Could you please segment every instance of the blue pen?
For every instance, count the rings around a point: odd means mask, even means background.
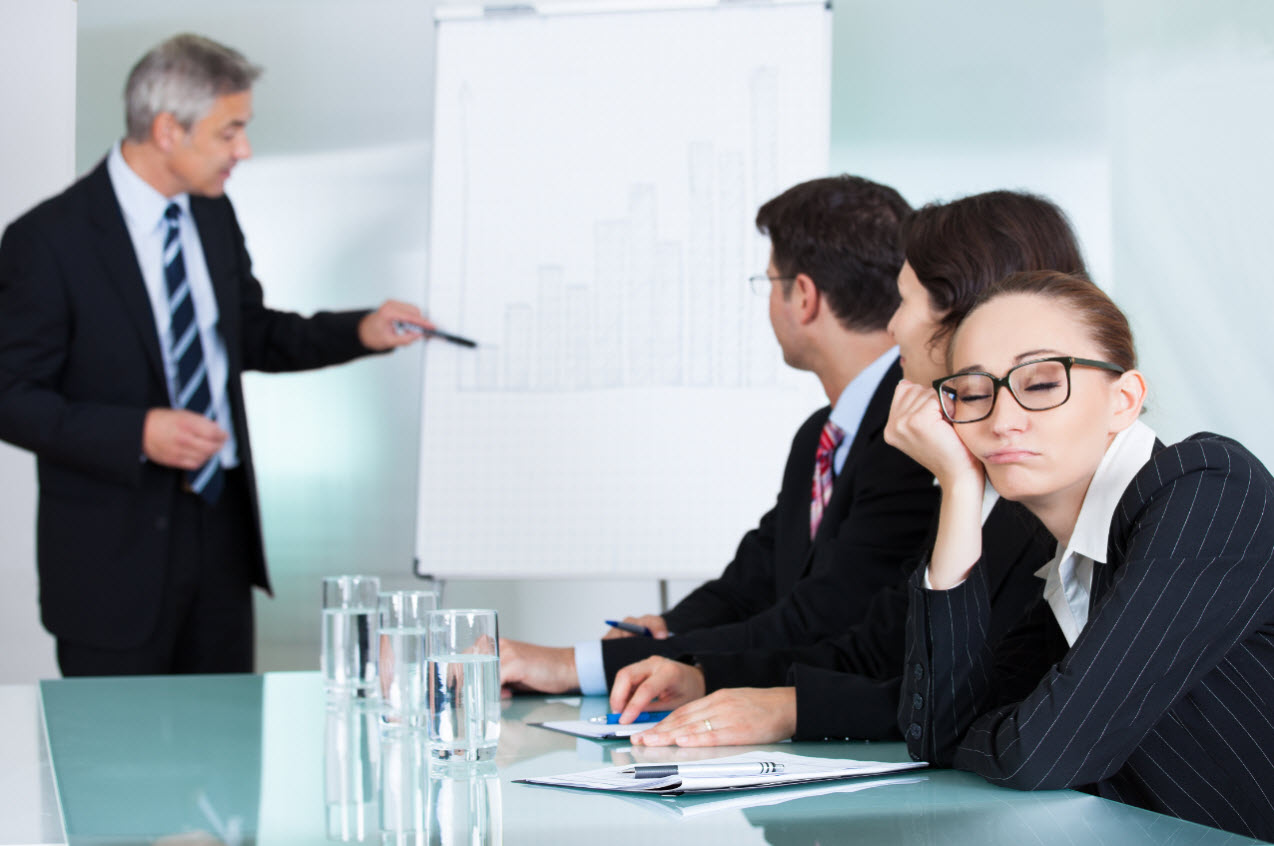
[[[613,620],[604,620],[605,624],[629,633],[646,637],[653,637],[653,633],[648,627],[637,624]]]
[[[673,712],[670,711],[649,711],[639,713],[633,721],[634,723],[659,722]],[[609,713],[601,717],[601,715],[589,718],[589,722],[596,723],[605,723],[609,725],[619,724],[621,713]]]

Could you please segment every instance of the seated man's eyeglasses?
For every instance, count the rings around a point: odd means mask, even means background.
[[[753,293],[759,296],[769,296],[771,291],[771,286],[773,282],[782,282],[793,281],[796,277],[782,276],[769,276],[768,274],[762,273],[753,275],[748,277],[748,282]]]
[[[1125,368],[1108,362],[1074,357],[1052,357],[1025,362],[1013,367],[1001,378],[979,371],[964,372],[944,377],[933,382],[944,417],[953,424],[977,422],[991,416],[1000,388],[1007,388],[1016,402],[1027,411],[1042,411],[1060,406],[1069,399],[1071,390],[1070,370],[1075,366],[1098,368],[1118,373],[1125,373]]]

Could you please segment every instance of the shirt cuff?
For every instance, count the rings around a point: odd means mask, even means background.
[[[929,568],[926,564],[923,574],[923,587],[927,590],[934,590],[929,577]],[[961,585],[968,579],[966,578],[952,586],[951,590]]]
[[[601,642],[597,640],[578,642],[574,647],[575,664],[581,695],[604,695],[608,692],[604,667]]]

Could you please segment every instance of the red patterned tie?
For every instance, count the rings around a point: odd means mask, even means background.
[[[825,423],[821,433],[816,453],[810,509],[810,538],[814,538],[821,522],[825,508],[831,496],[834,478],[833,473],[833,458],[836,450],[844,438],[845,432],[829,419]]]

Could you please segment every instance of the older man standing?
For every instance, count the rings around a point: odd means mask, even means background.
[[[0,240],[0,437],[37,455],[39,479],[37,550],[43,625],[55,636],[63,675],[249,672],[253,669],[252,585],[269,590],[241,378],[244,370],[287,371],[321,367],[413,342],[420,333],[395,331],[395,320],[428,329],[417,307],[390,301],[374,311],[298,315],[266,308],[225,185],[235,165],[252,154],[245,129],[252,116],[252,85],[261,72],[236,51],[199,36],[178,35],[155,47],[133,67],[125,89],[127,134],[88,175],[15,221]]]

